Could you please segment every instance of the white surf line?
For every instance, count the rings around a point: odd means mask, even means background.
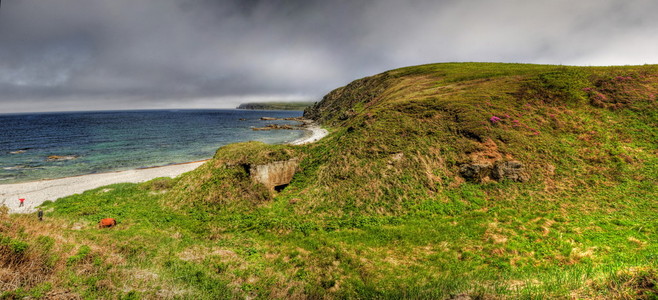
[[[302,145],[316,142],[328,135],[328,131],[327,130],[322,128],[318,125],[314,123],[311,123],[307,125],[304,129],[310,131],[311,135],[303,137],[294,141],[290,142],[289,144],[294,145]]]

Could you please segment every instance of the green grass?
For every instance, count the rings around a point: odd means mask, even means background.
[[[635,267],[654,266],[657,249],[651,241],[658,231],[655,214],[642,214],[645,209],[656,211],[655,202],[640,198],[624,204],[624,209],[602,216],[600,211],[581,212],[577,217],[556,212],[560,206],[590,202],[587,198],[564,198],[561,203],[536,203],[541,200],[524,195],[504,200],[487,199],[492,191],[482,191],[473,184],[467,184],[453,191],[453,204],[423,203],[404,216],[312,218],[287,212],[278,200],[249,213],[227,215],[208,213],[204,215],[180,214],[170,211],[166,222],[146,222],[162,218],[163,212],[138,205],[148,202],[148,193],[136,185],[120,185],[105,194],[114,201],[86,202],[86,194],[60,200],[53,205],[75,202],[98,207],[102,211],[122,211],[119,227],[105,231],[94,229],[95,220],[105,215],[84,215],[89,219],[86,228],[76,233],[88,240],[114,247],[128,260],[122,268],[152,270],[170,285],[189,292],[188,296],[211,298],[245,294],[268,297],[273,293],[282,296],[281,290],[308,295],[363,298],[440,297],[466,292],[484,295],[562,297],[571,291],[586,288],[585,283],[607,277]],[[614,190],[591,191],[587,196],[593,199],[615,199],[625,194],[640,194],[654,189],[645,183],[630,182]],[[72,214],[62,211],[62,217],[73,218]],[[50,217],[57,217],[58,208]],[[80,250],[71,260],[80,256]],[[158,281],[149,284],[163,284]]]
[[[58,223],[58,229],[38,233],[58,241],[51,251],[58,256],[52,275],[69,274],[64,279],[27,282],[12,295],[40,295],[63,287],[87,298],[323,298],[440,299],[462,294],[485,298],[656,298],[657,289],[658,179],[658,119],[655,96],[658,91],[658,69],[654,66],[622,67],[575,67],[542,65],[457,63],[419,66],[394,70],[353,82],[332,92],[307,113],[330,127],[331,134],[316,144],[299,146],[247,143],[223,146],[209,163],[176,179],[159,179],[143,184],[119,184],[90,191],[45,204],[47,224]],[[516,160],[522,161],[531,180],[522,183],[509,180],[470,182],[459,176],[461,164]],[[249,179],[248,166],[293,158],[301,159],[300,169],[284,192],[273,194]],[[35,232],[21,233],[20,226],[27,218],[12,216],[17,221],[0,232],[9,241],[24,241],[29,248],[39,244],[27,241]],[[117,218],[118,227],[107,230],[96,229],[96,221],[107,216]]]

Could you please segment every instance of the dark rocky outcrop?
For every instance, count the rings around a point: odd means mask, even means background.
[[[486,163],[481,163],[463,164],[460,168],[460,175],[467,180],[473,182],[485,182],[491,180],[500,181],[506,179],[518,182],[525,182],[529,180],[529,176],[521,162],[515,161],[500,161],[492,164]]]
[[[463,164],[460,168],[460,175],[468,181],[479,182],[485,181],[486,179],[491,177],[491,174],[493,167],[491,164]]]
[[[270,124],[264,127],[255,127],[251,129],[255,131],[274,130],[289,130],[302,129],[298,126],[284,125],[274,124]]]
[[[529,175],[525,171],[524,165],[520,162],[516,161],[508,161],[504,162],[500,162],[495,164],[492,170],[491,174],[493,179],[498,180],[508,179],[517,182],[525,182],[529,180]]]

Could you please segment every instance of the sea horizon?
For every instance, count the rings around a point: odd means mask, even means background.
[[[254,131],[251,127],[261,127],[271,124],[297,124],[293,121],[275,120],[261,120],[260,117],[288,118],[302,116],[302,111],[280,111],[225,109],[141,109],[137,110],[109,110],[5,113],[0,114],[0,126],[6,129],[0,132],[0,184],[17,183],[109,172],[164,166],[210,159],[219,147],[236,142],[257,141],[273,144],[288,143],[304,136],[303,130],[288,130]]]
[[[51,111],[42,111],[20,112],[0,112],[0,116],[9,115],[41,114],[53,114],[80,113],[88,113],[107,112],[111,113],[116,112],[138,112],[161,111],[170,111],[174,112],[179,111],[245,111],[252,111],[265,112],[270,111],[275,112],[279,111],[298,112],[290,110],[270,110],[250,109],[228,108],[158,108],[148,109],[102,109],[94,110],[95,109],[88,110],[73,110]],[[298,111],[301,113],[303,111]]]

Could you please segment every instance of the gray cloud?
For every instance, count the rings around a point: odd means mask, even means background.
[[[633,0],[530,1],[524,0],[422,1],[367,0],[347,1],[238,0],[232,1],[190,0],[7,0],[0,9],[0,112],[54,110],[213,107],[230,107],[247,100],[305,99],[316,100],[330,90],[354,79],[393,68],[425,63],[455,61],[487,61],[595,65],[656,63],[658,58],[657,19],[652,15],[658,8],[658,3],[650,0]]]

